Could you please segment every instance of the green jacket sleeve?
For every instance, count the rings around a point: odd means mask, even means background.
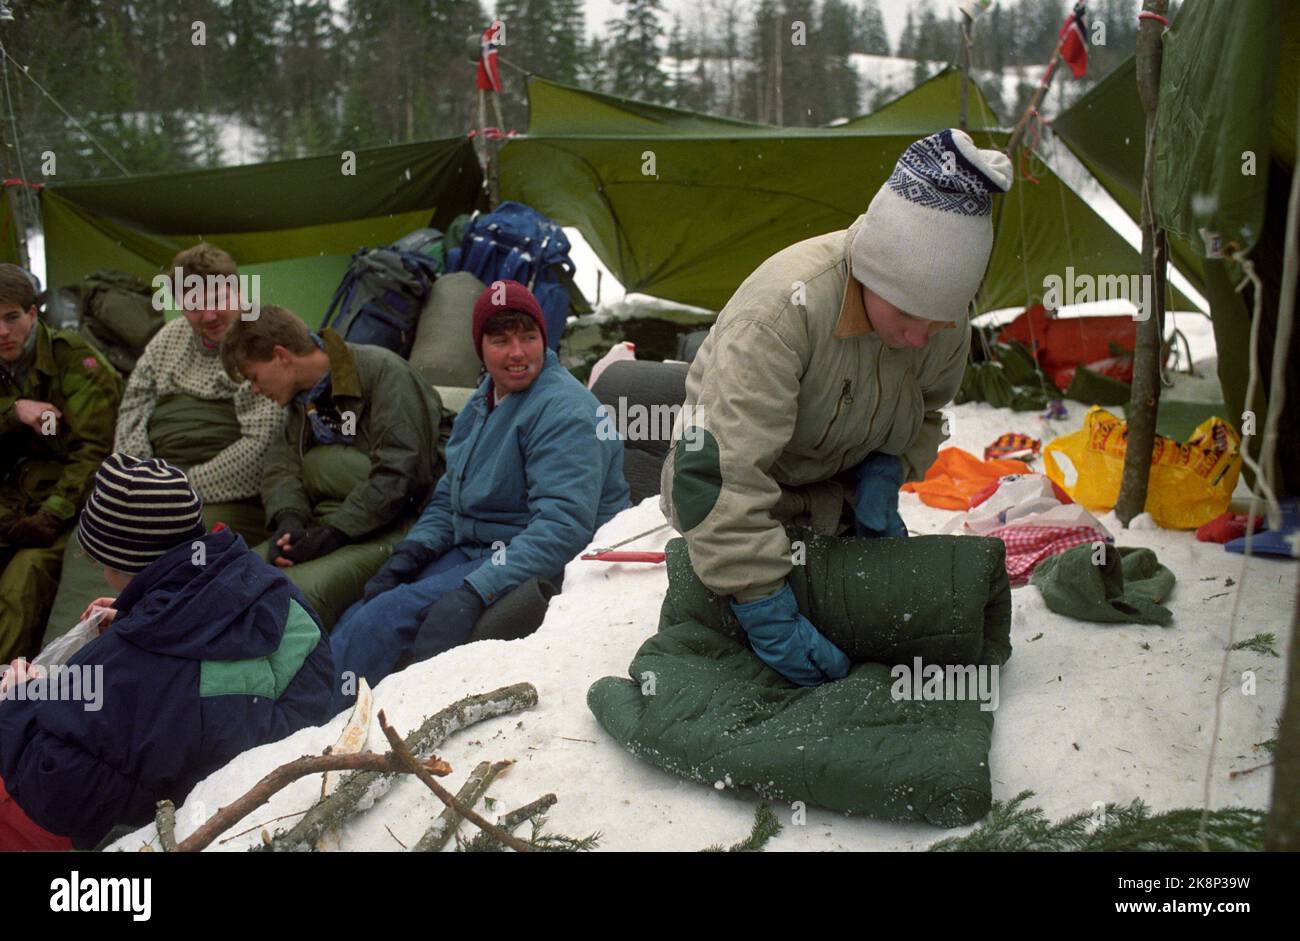
[[[262,478],[261,494],[266,514],[266,526],[270,529],[277,515],[285,511],[291,511],[306,519],[312,518],[312,508],[302,480],[302,461],[299,449],[302,417],[292,413],[298,406],[291,406],[281,430],[276,434],[267,450]]]
[[[61,378],[61,394],[54,403],[63,414],[57,432],[64,437],[64,470],[60,479],[41,505],[41,509],[62,520],[72,520],[92,489],[94,476],[103,460],[112,452],[117,409],[122,395],[122,380],[116,370],[103,358],[85,346],[55,343]]]
[[[368,404],[368,432],[371,468],[368,478],[352,490],[331,519],[330,523],[355,541],[415,511],[428,493],[434,472],[442,472],[437,449],[437,429],[431,426],[418,373],[401,363],[384,369],[376,386],[383,394],[372,396]],[[439,407],[435,400],[432,412],[436,417]]]

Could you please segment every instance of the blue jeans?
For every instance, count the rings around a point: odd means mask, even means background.
[[[420,614],[444,594],[458,588],[465,578],[484,563],[485,559],[472,559],[459,548],[452,548],[429,564],[411,582],[397,586],[368,602],[359,601],[345,611],[330,637],[331,652],[336,673],[334,692],[335,715],[355,699],[356,678],[364,677],[373,688],[390,673],[411,650],[422,623]],[[445,637],[443,651],[465,642],[467,637]],[[351,673],[348,685],[353,693],[343,693],[345,673]]]

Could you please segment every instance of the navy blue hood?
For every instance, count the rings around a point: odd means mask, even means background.
[[[249,549],[242,537],[227,529],[175,547],[135,576],[114,604],[120,613],[111,630],[121,639],[150,652],[195,660],[240,660],[269,655],[279,646],[291,590],[284,575]]]

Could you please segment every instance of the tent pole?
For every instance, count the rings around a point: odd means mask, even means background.
[[[1057,46],[1042,78],[1030,102],[1014,127],[1005,152],[1014,160],[1014,155],[1026,130],[1031,114],[1037,110],[1051,85],[1052,80],[1060,62],[1060,45],[1059,40]]]
[[[1146,504],[1160,392],[1160,353],[1164,305],[1163,274],[1166,268],[1167,247],[1163,231],[1156,221],[1153,204],[1157,109],[1163,40],[1161,23],[1167,16],[1169,0],[1144,0],[1143,11],[1161,18],[1145,17],[1140,19],[1136,47],[1137,84],[1146,122],[1145,159],[1142,189],[1142,313],[1137,328],[1131,396],[1127,412],[1128,427],[1124,467],[1115,512],[1122,525],[1127,528],[1131,520],[1143,511]]]
[[[959,128],[966,131],[968,127],[968,97],[972,56],[972,43],[970,29],[972,21],[968,13],[963,9],[961,14],[959,27],[963,53],[963,62],[960,99]]]

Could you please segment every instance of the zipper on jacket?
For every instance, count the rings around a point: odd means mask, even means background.
[[[833,426],[840,414],[844,404],[852,402],[851,389],[852,383],[850,379],[845,379],[831,419],[822,436],[814,446],[814,449],[820,448],[827,438]]]

